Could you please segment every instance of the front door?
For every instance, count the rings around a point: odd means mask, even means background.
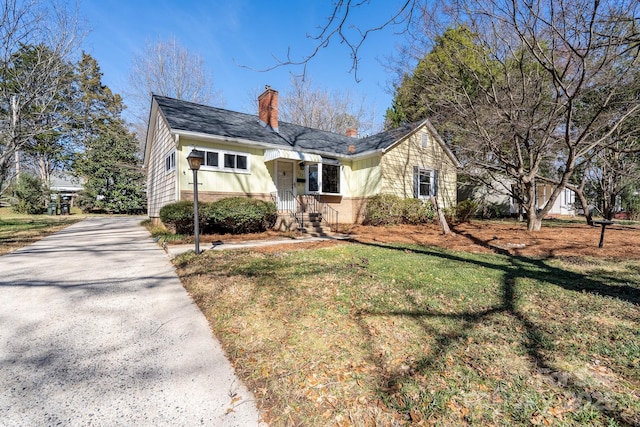
[[[294,162],[290,161],[278,161],[276,165],[276,181],[278,210],[285,211],[295,211],[295,200],[296,194],[294,170]]]

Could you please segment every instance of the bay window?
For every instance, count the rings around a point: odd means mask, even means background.
[[[315,163],[306,165],[306,182],[307,186],[306,191],[309,193],[332,194],[341,194],[341,167],[338,161],[333,159],[323,159],[323,163]]]

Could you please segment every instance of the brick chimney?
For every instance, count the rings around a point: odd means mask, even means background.
[[[268,85],[266,85],[265,90],[258,98],[258,113],[261,124],[269,127],[276,132],[278,132],[278,91],[274,90]]]
[[[357,135],[357,129],[351,127],[346,129],[346,136],[349,137],[356,137]]]

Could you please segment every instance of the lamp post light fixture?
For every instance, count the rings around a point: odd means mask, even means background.
[[[197,173],[204,161],[204,153],[193,148],[187,157],[187,160],[189,164],[189,168],[193,171],[194,193],[194,226],[195,248],[195,253],[198,254],[200,253],[199,246],[199,229],[198,206],[198,188]]]

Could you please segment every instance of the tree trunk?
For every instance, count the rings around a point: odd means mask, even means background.
[[[577,196],[579,200],[581,205],[588,225],[593,226],[593,219],[592,214],[590,208],[589,210],[588,202],[581,188],[578,188],[573,190]]]
[[[439,207],[437,200],[434,196],[431,196],[431,201],[434,206],[435,206],[436,210],[444,235],[448,235],[451,232],[445,216],[444,213]]]
[[[528,231],[539,231],[541,230],[542,222],[542,218],[537,215],[535,211],[535,210],[528,212],[527,219],[527,227]]]

